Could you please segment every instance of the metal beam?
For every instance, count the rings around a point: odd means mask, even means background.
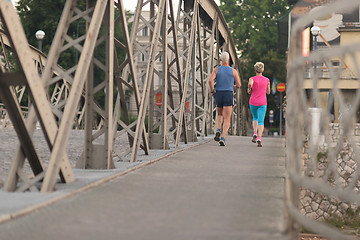
[[[65,154],[66,143],[69,136],[76,110],[78,101],[79,102],[86,77],[90,66],[91,60],[88,56],[92,56],[94,51],[95,46],[106,7],[106,0],[97,0],[94,11],[87,34],[82,53],[79,60],[79,64],[77,69],[69,96],[68,103],[65,108],[63,118],[60,124],[58,134],[51,155],[49,164],[44,179],[41,192],[53,191],[56,181],[55,177],[59,170],[59,166],[60,160],[58,156]]]
[[[122,31],[124,35],[124,44],[122,44],[125,48],[126,53],[126,57],[125,61],[120,66],[117,62],[117,76],[122,75],[117,80],[117,84],[119,89],[117,101],[116,106],[120,106],[120,98],[122,98],[121,109],[117,107],[115,108],[116,121],[120,121],[121,110],[125,116],[125,120],[127,125],[131,124],[129,118],[130,116],[129,109],[127,109],[124,89],[123,84],[127,86],[127,89],[131,90],[134,96],[137,112],[139,112],[140,106],[140,96],[138,78],[137,72],[135,68],[135,60],[133,54],[133,47],[137,34],[137,27],[139,22],[139,18],[141,11],[142,1],[138,1],[138,5],[132,30],[130,38],[129,34],[128,27],[124,8],[122,0],[117,2],[117,6],[120,11],[120,17],[117,19],[120,23]],[[144,126],[142,136],[143,143],[141,146],[147,156],[149,153],[149,146],[148,135]],[[131,148],[133,145],[133,137],[132,133],[128,132],[129,144]],[[129,73],[131,77],[130,83],[128,83]],[[116,131],[114,131],[114,136],[116,136]],[[118,39],[117,42],[121,42]]]
[[[214,106],[206,82],[219,59],[219,52],[228,49],[237,69],[241,73],[236,55],[235,45],[232,41],[230,32],[220,11],[213,0],[180,1],[176,19],[172,0],[139,0],[130,35],[127,27],[128,23],[122,1],[89,0],[85,10],[78,9],[76,0],[67,0],[48,57],[34,48],[28,46],[24,33],[15,32],[22,27],[11,3],[1,3],[0,9],[6,32],[1,35],[2,56],[7,59],[6,48],[11,49],[18,58],[22,71],[18,73],[11,72],[9,64],[2,68],[0,83],[4,88],[1,93],[6,99],[6,106],[20,139],[21,145],[29,144],[24,151],[22,147],[17,150],[8,183],[4,186],[10,191],[16,190],[17,181],[21,178],[23,163],[27,157],[34,165],[41,164],[33,147],[32,137],[38,118],[51,152],[50,160],[44,175],[41,191],[53,191],[59,173],[63,182],[69,182],[75,179],[65,150],[71,129],[85,126],[82,122],[86,115],[84,158],[76,164],[81,168],[90,168],[101,165],[106,168],[114,167],[112,156],[113,150],[118,150],[114,140],[123,134],[127,134],[132,153],[131,160],[136,162],[140,148],[144,150],[145,154],[150,154],[150,146],[163,149],[169,148],[172,142],[176,148],[181,140],[187,143],[212,132]],[[245,104],[243,92],[237,92],[235,110],[232,120],[232,134],[239,134],[240,126],[244,128],[245,121],[241,120]],[[57,64],[62,53],[74,50],[81,53],[78,63],[68,69],[63,69]],[[19,103],[25,90],[25,86],[29,86],[33,105],[26,118],[19,118],[22,113]],[[86,34],[75,37],[67,35],[70,24],[80,24],[82,28],[86,28]],[[40,181],[42,177],[38,170],[33,170],[36,176],[34,180],[25,180],[20,190],[34,189],[33,181]],[[104,91],[105,106],[96,103],[94,95]],[[201,14],[208,14],[213,21],[211,29],[204,24]],[[95,54],[95,48],[105,46],[106,52],[104,60]],[[92,76],[95,70],[103,71],[105,78],[100,82]],[[115,27],[119,27],[124,34],[123,42],[115,38]],[[156,106],[154,99],[157,92],[162,94],[162,106]],[[126,101],[130,91],[135,106],[128,107]],[[119,51],[125,51],[126,59],[122,62],[116,56]],[[116,19],[114,15],[114,4],[118,7],[121,15]],[[138,116],[136,122],[131,122],[131,113]],[[148,31],[148,40],[138,34]],[[150,5],[151,14],[147,17],[145,9]],[[146,116],[149,120],[148,133],[145,128]],[[99,28],[104,25],[104,34],[99,35]],[[43,72],[39,78],[37,67]],[[220,39],[224,39],[225,43],[220,46]],[[146,62],[138,61],[144,56]],[[160,79],[162,84],[153,83]],[[112,102],[116,93],[116,103]],[[86,107],[82,105],[86,97]],[[55,120],[55,116],[59,122],[59,128]],[[154,142],[160,142],[159,146],[155,146]],[[13,87],[18,87],[19,94]],[[118,131],[119,125],[124,130]],[[159,133],[154,132],[159,127]]]
[[[186,106],[187,91],[189,78],[191,60],[191,54],[193,51],[194,44],[195,40],[195,35],[197,26],[196,22],[198,13],[199,5],[197,0],[194,1],[193,14],[190,26],[192,26],[191,29],[189,37],[189,46],[187,47],[188,53],[185,66],[185,73],[183,87],[183,93],[184,93],[181,99],[181,104],[179,116],[178,126],[178,130],[175,143],[175,147],[178,147],[181,135],[181,131],[180,131]],[[192,138],[195,136],[191,136]]]
[[[149,53],[149,57],[147,67],[146,78],[145,76],[144,87],[140,107],[138,119],[138,124],[136,128],[136,132],[134,140],[134,144],[132,149],[131,162],[133,162],[137,160],[139,145],[140,147],[140,136],[143,130],[143,124],[140,124],[145,121],[146,110],[149,102],[150,90],[152,84],[154,69],[155,56],[157,52],[158,45],[158,41],[160,36],[160,30],[163,16],[164,12],[165,0],[159,0],[158,10],[154,29],[151,47]]]
[[[52,114],[49,102],[47,100],[45,89],[36,70],[32,67],[32,61],[28,44],[18,16],[15,11],[11,2],[1,2],[0,5],[1,16],[11,44],[15,53],[16,53],[17,59],[26,79],[29,89],[32,94],[34,108],[35,108],[37,117],[40,121],[45,138],[51,150],[57,131],[57,126],[54,118]],[[59,164],[59,168],[61,168],[61,175],[64,180],[69,182],[74,179],[70,164],[67,158],[62,156],[63,161]],[[30,121],[35,119],[35,112],[32,115],[33,117],[27,121],[31,122],[28,126],[28,131],[30,137],[33,131],[34,121]],[[11,177],[13,178],[6,186],[10,188],[13,188],[17,180],[16,176],[10,176],[8,177],[9,181]],[[31,140],[27,138],[28,144],[30,144]],[[23,164],[19,163],[14,165],[20,166]],[[21,159],[15,159],[21,162],[24,161]],[[17,154],[17,156],[22,156],[21,154]],[[66,156],[66,154],[62,155]]]

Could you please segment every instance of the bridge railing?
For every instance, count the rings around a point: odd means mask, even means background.
[[[360,0],[343,0],[324,6],[321,11],[313,11],[295,22],[292,28],[288,62],[286,122],[287,195],[286,202],[288,212],[289,226],[288,230],[292,235],[292,239],[298,239],[297,234],[301,229],[324,235],[329,239],[353,239],[350,233],[326,224],[331,219],[341,219],[352,218],[347,214],[352,212],[358,214],[357,209],[360,203],[359,182],[360,171],[359,166],[360,162],[359,139],[356,132],[356,116],[360,106],[360,89],[359,80],[360,68],[358,55],[360,51],[360,43],[356,41],[346,44],[341,40],[339,46],[320,51],[318,50],[312,51],[308,57],[302,56],[302,32],[317,19],[323,19],[335,13],[350,11],[359,8]],[[332,61],[338,59],[345,59],[347,65],[352,67],[353,79],[347,80],[337,70],[332,67]],[[324,88],[324,80],[321,76],[321,70],[316,67],[308,68],[308,66],[316,66],[318,62],[325,63],[329,74]],[[309,68],[311,78],[304,75]]]

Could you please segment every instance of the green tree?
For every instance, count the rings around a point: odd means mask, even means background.
[[[44,31],[46,35],[42,43],[42,51],[46,54],[48,54],[65,4],[65,0],[44,0],[40,1],[30,0],[19,0],[16,7],[22,22],[23,27],[29,43],[30,44],[37,48],[38,46],[38,41],[35,36],[36,31],[40,29]],[[71,48],[61,53],[58,63],[62,68],[67,69],[71,68],[77,63],[81,53],[79,53],[75,48]],[[75,39],[85,34],[86,26],[86,21],[82,18],[70,24],[67,34],[72,38]],[[105,64],[105,44],[103,43],[96,47],[94,54],[96,58]],[[103,81],[105,75],[103,71],[95,67],[94,73],[95,85]],[[115,28],[115,37],[123,43],[124,36],[120,26],[116,25]],[[95,101],[99,103],[100,107],[104,105],[104,92],[100,91],[95,97]],[[125,52],[116,45],[119,62],[122,62],[125,58]],[[80,1],[76,6],[82,10],[85,10],[86,6],[86,1]],[[116,18],[120,14],[119,10],[116,7],[115,12]],[[102,35],[106,32],[103,26],[100,31],[100,35]],[[131,14],[127,12],[127,18],[131,18]],[[84,42],[79,43],[83,44]]]
[[[52,40],[55,34],[56,28],[60,18],[65,2],[65,0],[59,0],[55,1],[49,0],[38,1],[28,0],[19,0],[16,6],[16,10],[17,9],[22,22],[23,27],[29,43],[30,44],[36,47],[38,46],[38,42],[35,36],[36,31],[40,29],[44,31],[46,35],[43,40],[43,52],[48,53],[50,46]]]
[[[271,80],[274,78],[281,82],[286,82],[286,58],[285,53],[278,52],[278,35],[277,20],[282,16],[288,13],[291,6],[287,0],[220,0],[221,3],[220,8],[232,32],[232,36],[237,48],[241,52],[240,60],[244,79],[247,85],[249,77],[255,75],[253,65],[258,61],[264,62],[265,66],[264,75]],[[268,109],[274,109],[276,112],[275,97],[271,95],[268,98]]]
[[[26,35],[28,40],[29,44],[37,48],[38,46],[38,41],[35,36],[36,31],[40,29],[45,32],[45,36],[42,42],[42,51],[46,54],[48,54],[53,39],[65,4],[65,0],[44,0],[40,1],[28,0],[19,0],[16,6]],[[59,65],[66,69],[74,65],[77,54],[74,48],[70,50],[62,53],[59,60]],[[85,33],[85,20],[78,20],[78,21],[70,25],[68,31],[68,35],[74,38]],[[80,7],[81,9],[85,9],[85,1]]]
[[[265,58],[274,57],[285,59],[285,55],[270,53],[270,51],[277,52],[278,40],[278,34],[276,21],[281,16],[285,14],[289,11],[290,7],[287,1],[288,0],[221,0],[220,8],[233,33],[233,38],[238,50],[241,52],[241,60],[243,67],[244,78],[253,75],[253,66],[256,61],[264,61]],[[265,70],[267,75],[272,75],[273,68],[268,68],[265,64]],[[285,68],[285,64],[280,66],[272,66],[274,67]],[[275,70],[275,72],[283,72],[284,69],[280,70]]]

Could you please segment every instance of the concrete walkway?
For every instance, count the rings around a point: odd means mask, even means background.
[[[114,239],[139,240],[143,239],[168,240],[199,240],[203,239],[236,240],[269,239],[277,240],[288,239],[283,233],[285,224],[284,213],[284,189],[285,155],[284,138],[263,138],[264,147],[260,148],[250,141],[250,137],[228,137],[226,147],[221,147],[213,141],[173,155],[150,165],[145,166],[101,185],[62,200],[24,216],[2,223],[0,227],[0,240],[34,239],[43,240],[70,239],[105,240]]]

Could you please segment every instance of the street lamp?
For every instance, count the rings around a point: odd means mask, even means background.
[[[38,48],[42,53],[42,40],[45,36],[45,32],[41,30],[38,30],[35,34],[36,37],[38,41]],[[39,129],[41,128],[39,122],[40,121],[37,121],[36,128]],[[38,69],[39,75],[41,75],[41,71],[39,67]]]
[[[39,42],[38,44],[38,48],[41,52],[42,50],[42,39],[44,38],[45,34],[45,32],[41,30],[38,30],[35,34],[36,37]]]
[[[313,39],[313,51],[316,51],[317,49],[317,38],[320,33],[321,30],[320,27],[316,26],[313,26],[310,31],[311,31],[312,34],[314,38]],[[314,59],[314,79],[312,80],[316,83],[313,84],[317,84],[317,80],[316,80],[317,78],[315,76],[317,73],[317,63]],[[316,100],[315,98],[314,100],[314,105],[316,108]],[[315,95],[314,94],[314,99],[315,97]]]
[[[314,37],[314,46],[313,50],[315,51],[317,47],[317,36],[319,35],[321,30],[320,29],[318,26],[314,26],[311,28],[311,32]]]
[[[314,92],[317,85],[317,77],[315,77],[317,68],[317,63],[314,59],[314,72],[313,85],[313,89],[314,107],[309,109],[312,120],[311,134],[310,139],[312,144],[316,145],[320,134],[320,126],[321,108],[317,108],[315,93]],[[313,41],[313,51],[317,51],[317,38],[321,31],[319,27],[317,26],[313,26],[310,30],[314,38]]]

